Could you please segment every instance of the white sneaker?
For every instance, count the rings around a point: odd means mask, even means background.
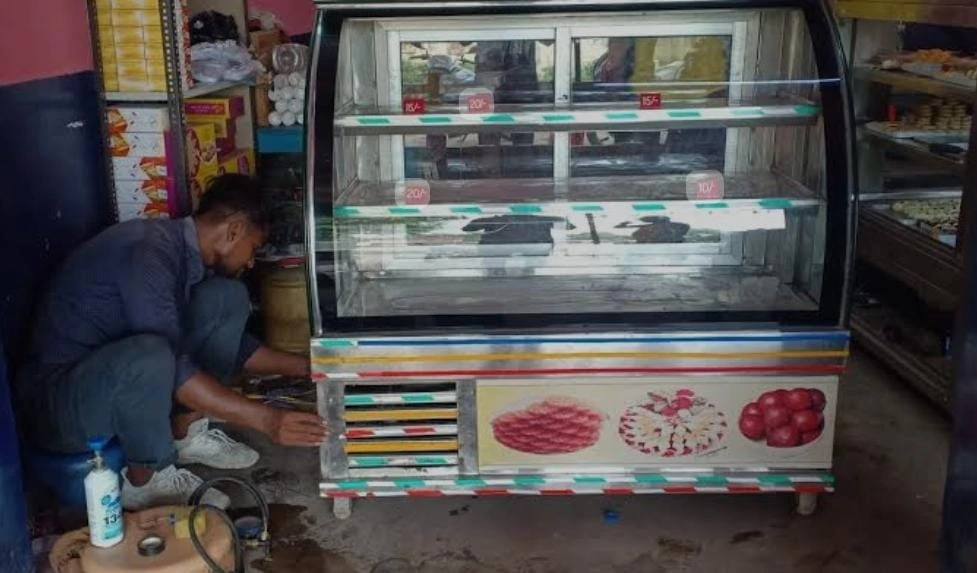
[[[123,482],[121,494],[124,509],[131,511],[136,511],[152,507],[167,505],[186,505],[193,492],[203,483],[202,479],[191,472],[171,465],[154,473],[151,479],[145,484],[141,486],[133,486],[128,479],[128,468],[123,469]],[[230,497],[211,487],[202,496],[201,503],[207,503],[225,509],[230,504]]]
[[[234,440],[218,429],[209,429],[209,422],[205,417],[192,423],[189,428],[187,435],[184,439],[175,441],[178,464],[190,464],[197,463],[220,469],[241,469],[253,466],[258,460],[260,456],[254,449]]]

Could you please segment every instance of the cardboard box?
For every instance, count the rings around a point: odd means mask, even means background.
[[[132,27],[112,26],[113,38],[116,45],[143,45],[146,41],[146,36],[145,32],[146,28],[142,27]]]
[[[161,133],[169,130],[169,117],[167,107],[158,105],[117,105],[108,107],[106,111],[108,125],[110,133],[144,132]]]
[[[120,79],[126,78],[146,80],[148,77],[148,72],[146,60],[142,59],[132,60],[124,60],[120,59],[117,63],[117,68]]]
[[[217,116],[229,119],[235,119],[240,116],[244,115],[244,101],[242,97],[238,96],[230,96],[228,97],[196,98],[188,100],[184,102],[184,110],[187,115],[212,116]]]
[[[154,26],[148,26],[144,28],[144,36],[146,44],[163,46],[163,39],[162,28],[158,25]]]
[[[233,137],[236,132],[236,121],[233,119],[228,119],[222,116],[216,115],[205,115],[187,114],[186,119],[189,124],[209,124],[214,126],[216,138],[226,138]]]
[[[187,171],[188,179],[194,179],[205,176],[211,176],[217,173],[218,163],[215,131],[212,124],[189,124],[187,130],[186,137]]]
[[[113,73],[117,74],[117,59],[115,50],[113,46],[106,47],[102,46],[100,54],[101,63],[103,70],[111,69]]]
[[[119,77],[119,91],[124,92],[145,92],[154,91],[147,77],[138,78],[138,77]]]
[[[113,157],[133,157],[168,156],[166,137],[164,133],[140,132],[110,134],[110,152]]]
[[[135,27],[152,26],[161,27],[161,16],[158,7],[154,9],[118,9],[111,12],[112,22],[114,26],[131,26]]]
[[[167,91],[167,84],[165,76],[156,76],[152,75],[148,77],[149,91]]]
[[[134,203],[167,202],[170,197],[175,197],[176,183],[175,179],[167,177],[162,177],[145,180],[115,180],[115,186],[117,203]]]
[[[153,62],[159,62],[160,64],[165,66],[165,55],[162,45],[155,45],[146,43],[145,48],[145,59],[149,62],[151,67]]]
[[[254,151],[251,149],[240,149],[225,155],[220,158],[219,163],[218,174],[221,175],[227,173],[254,174],[255,170]]]
[[[140,44],[122,44],[114,46],[114,54],[116,59],[120,61],[138,61],[145,62],[146,58],[146,50],[144,45]]]
[[[115,10],[145,10],[158,9],[160,5],[159,0],[110,0],[112,9]]]
[[[236,142],[235,138],[217,138],[217,151],[219,157],[227,154],[232,152],[236,150]]]
[[[170,219],[170,214],[168,202],[128,203],[118,202],[117,204],[119,217],[120,222],[135,219]]]
[[[111,0],[95,0],[95,5],[96,11],[100,17],[103,13],[107,15],[111,10],[112,6]]]
[[[159,156],[155,157],[112,157],[114,176],[116,180],[146,180],[158,177],[167,177],[169,174],[169,167],[166,157]]]
[[[119,91],[119,84],[117,76],[111,78],[105,77],[103,80],[103,84],[104,90],[110,92]]]
[[[98,37],[100,45],[103,50],[108,49],[113,49],[115,45],[114,30],[111,26],[101,26],[101,21],[98,30]]]

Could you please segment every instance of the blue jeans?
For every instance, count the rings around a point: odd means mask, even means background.
[[[74,454],[86,452],[88,438],[97,434],[118,438],[128,463],[159,469],[172,463],[175,456],[171,423],[174,406],[176,353],[164,337],[151,334],[136,334],[105,345],[74,364],[62,366],[28,365],[18,380],[18,409],[29,439],[36,447],[52,452]],[[241,354],[241,340],[251,310],[246,288],[240,281],[224,278],[209,278],[195,286],[192,292],[182,351],[191,356],[200,369],[225,382],[250,358]]]

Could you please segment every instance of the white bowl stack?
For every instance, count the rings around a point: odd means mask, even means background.
[[[269,92],[268,97],[274,104],[274,111],[269,112],[268,121],[271,126],[290,126],[296,124],[302,124],[304,120],[304,114],[306,86],[305,76],[298,72],[294,72],[287,74],[278,73],[274,76],[272,82],[272,88]]]

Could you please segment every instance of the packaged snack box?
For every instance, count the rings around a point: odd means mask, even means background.
[[[152,132],[161,133],[169,130],[169,117],[166,106],[151,105],[116,105],[107,107],[106,114],[110,133],[141,132]]]
[[[252,149],[240,149],[232,152],[221,157],[220,160],[218,174],[230,173],[253,174],[255,171],[254,153]]]
[[[166,138],[164,133],[142,132],[114,133],[110,135],[110,152],[113,157],[135,157],[158,156],[167,156]]]
[[[134,203],[167,202],[171,196],[175,196],[175,179],[166,177],[161,177],[144,180],[116,180],[115,184],[117,203]]]
[[[115,10],[151,10],[159,8],[159,0],[110,0],[112,9]]]
[[[145,180],[158,177],[165,177],[169,175],[166,157],[158,156],[154,157],[112,157],[114,175],[116,180]]]
[[[220,115],[207,115],[187,114],[186,119],[189,124],[210,124],[214,126],[216,138],[225,138],[234,137],[236,130],[236,121]]]
[[[116,26],[129,26],[133,27],[152,26],[161,26],[160,12],[158,6],[154,9],[150,8],[146,9],[118,9],[111,12],[112,23]]]
[[[192,124],[188,126],[186,137],[187,169],[188,179],[192,180],[202,177],[209,177],[217,173],[218,163],[215,131],[212,124]]]
[[[219,116],[228,119],[234,119],[244,114],[244,101],[242,97],[238,96],[232,96],[228,97],[200,98],[191,99],[184,102],[184,110],[187,115],[210,116]]]
[[[161,202],[135,203],[118,203],[117,206],[120,221],[142,218],[145,219],[166,219],[170,218],[169,206],[167,202]]]

